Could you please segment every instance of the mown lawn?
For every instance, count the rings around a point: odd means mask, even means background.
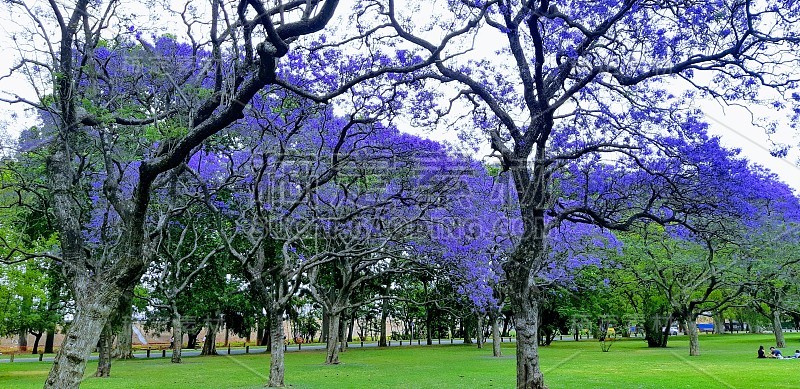
[[[682,336],[672,338],[667,349],[648,349],[642,340],[617,341],[608,353],[601,352],[599,343],[594,341],[557,342],[552,346],[541,349],[541,361],[547,384],[552,388],[795,388],[800,387],[800,360],[759,360],[755,358],[757,347],[762,344],[768,347],[774,340],[768,335],[707,335],[701,337],[701,356],[688,358],[688,340]],[[337,366],[323,366],[324,354],[314,351],[287,354],[286,383],[296,388],[509,388],[515,385],[514,345],[506,343],[503,350],[506,356],[502,358],[493,358],[489,347],[479,350],[473,346],[395,347],[387,349],[353,349],[341,355],[342,364]],[[182,365],[171,365],[168,359],[135,360],[114,362],[111,379],[86,378],[82,388],[262,388],[268,373],[268,354],[209,357],[188,357]],[[47,374],[50,363],[2,363],[0,367],[0,388],[40,388]],[[800,334],[788,334],[785,354],[789,355],[800,346]],[[86,371],[93,374],[96,364],[91,362]]]

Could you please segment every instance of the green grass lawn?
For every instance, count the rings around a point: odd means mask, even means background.
[[[601,352],[599,343],[594,341],[556,342],[550,347],[541,348],[541,360],[546,382],[552,388],[758,388],[800,388],[800,360],[759,360],[755,358],[757,347],[762,344],[767,347],[775,340],[769,335],[709,335],[701,337],[701,357],[688,357],[688,340],[683,336],[671,338],[669,349],[648,349],[642,340],[617,341],[606,354]],[[342,364],[337,366],[323,366],[324,354],[316,351],[287,354],[286,383],[295,388],[465,388],[515,387],[515,362],[513,345],[505,343],[503,358],[492,358],[490,347],[479,350],[473,346],[397,347],[386,349],[352,349],[341,355]],[[114,362],[111,379],[87,378],[82,388],[262,388],[267,379],[269,359],[267,354],[207,357],[188,357],[182,365],[171,365],[168,359],[137,360]],[[49,368],[50,363],[0,363],[0,388],[41,388]],[[790,354],[800,346],[800,334],[788,334],[784,354]],[[90,363],[86,371],[93,374],[96,364]]]

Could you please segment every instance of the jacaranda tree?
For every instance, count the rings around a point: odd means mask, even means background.
[[[473,124],[487,140],[516,185],[524,227],[515,251],[505,265],[517,327],[517,386],[521,388],[544,388],[536,344],[538,321],[538,298],[543,290],[537,279],[550,250],[546,238],[554,220],[577,219],[615,229],[626,229],[642,217],[667,224],[674,217],[672,212],[663,213],[658,190],[650,201],[646,198],[632,199],[621,213],[594,201],[595,197],[575,198],[565,207],[558,186],[573,177],[557,175],[564,165],[604,156],[668,180],[656,167],[638,166],[641,160],[655,155],[678,156],[663,136],[669,132],[676,138],[690,139],[703,124],[701,113],[691,108],[695,97],[710,96],[726,102],[766,104],[795,116],[797,77],[791,73],[798,65],[797,49],[800,39],[797,29],[800,5],[790,1],[719,0],[703,2],[617,0],[601,1],[567,0],[524,0],[468,1],[448,1],[448,9],[428,24],[400,11],[391,0],[388,7],[396,31],[420,52],[441,53],[441,49],[427,41],[431,31],[448,30],[451,21],[471,15],[482,15],[482,25],[477,34],[495,38],[492,47],[474,46],[469,56],[460,56],[463,46],[442,53],[430,78],[464,85],[440,105],[431,107],[434,119],[453,109],[447,101],[465,101],[473,113]],[[591,171],[592,181],[613,180]]]

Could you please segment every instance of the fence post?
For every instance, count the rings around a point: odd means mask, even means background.
[[[151,353],[151,349],[148,347],[146,351],[146,357],[149,358],[150,358]]]

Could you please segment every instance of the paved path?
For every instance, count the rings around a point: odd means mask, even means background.
[[[309,344],[305,345],[291,344],[286,346],[286,351],[289,352],[324,350],[326,346],[323,344]],[[34,356],[30,354],[18,354],[15,358],[14,363],[21,362],[39,362],[38,356]],[[433,339],[433,346],[456,344],[463,344],[463,339],[443,339]],[[365,347],[366,348],[379,346],[377,342],[349,342],[349,348],[354,349]],[[200,350],[188,349],[184,349],[182,353],[182,357],[192,357],[200,355]],[[265,346],[251,346],[249,350],[250,354],[266,353],[267,349]],[[410,346],[408,341],[404,340],[401,345],[399,341],[391,341],[389,347],[405,347]],[[245,354],[246,348],[230,348],[230,355]],[[134,358],[141,359],[148,358],[146,351],[138,351],[134,353]],[[162,358],[162,351],[153,349],[150,354],[150,358]],[[228,349],[218,346],[217,351],[219,355],[228,355]],[[419,343],[415,340],[410,343],[411,346],[426,346],[425,341],[421,340]],[[43,357],[43,362],[52,362],[55,358],[52,356]],[[171,350],[167,349],[165,354],[165,358],[171,358]],[[515,338],[503,338],[503,342],[514,342]],[[0,363],[8,363],[11,361],[6,358],[1,358]],[[98,360],[97,355],[92,355],[89,360]],[[487,344],[491,344],[491,340],[487,340]]]

